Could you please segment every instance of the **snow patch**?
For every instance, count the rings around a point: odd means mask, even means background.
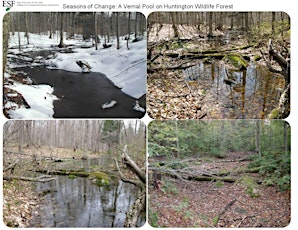
[[[101,106],[103,110],[104,109],[105,109],[113,107],[118,103],[114,100],[111,101],[106,103],[105,103]]]
[[[53,106],[53,101],[59,99],[53,94],[53,88],[48,85],[40,85],[34,86],[30,85],[26,85],[18,83],[14,83],[14,84],[11,88],[22,94],[24,98],[30,106],[28,109],[23,107],[22,108],[18,108],[14,110],[9,110],[8,112],[11,118],[18,119],[22,118],[25,119],[32,119],[36,118],[43,119],[52,118],[54,113]]]

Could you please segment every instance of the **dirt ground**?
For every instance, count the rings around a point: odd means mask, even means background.
[[[290,191],[281,192],[274,186],[269,187],[256,182],[252,191],[248,191],[247,185],[240,180],[234,183],[230,183],[219,181],[189,181],[163,176],[160,187],[156,189],[149,185],[149,225],[156,227],[285,227],[290,223],[291,209]],[[227,171],[232,169],[241,168],[247,165],[248,161],[234,161],[235,158],[239,159],[243,157],[238,153],[221,160],[203,162],[198,166],[198,170],[208,171],[210,173]],[[238,178],[253,178],[254,182],[261,179],[259,174],[255,173],[246,173],[239,175],[234,175]]]

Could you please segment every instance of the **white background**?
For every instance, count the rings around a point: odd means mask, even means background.
[[[10,12],[15,11],[34,11],[38,12],[45,11],[47,12],[52,11],[75,11],[63,9],[63,4],[74,5],[82,5],[99,4],[103,5],[120,4],[127,4],[131,5],[144,4],[162,4],[166,3],[171,5],[176,4],[215,4],[224,4],[229,5],[233,4],[233,9],[228,11],[241,11],[245,12],[250,11],[282,11],[287,13],[291,19],[291,114],[286,120],[291,125],[292,169],[291,175],[292,181],[292,191],[291,195],[292,207],[292,220],[287,229],[296,229],[298,226],[298,203],[297,199],[298,193],[298,166],[297,161],[298,157],[296,156],[298,148],[298,124],[296,119],[298,119],[298,103],[294,100],[297,98],[298,86],[298,76],[297,71],[298,67],[297,60],[298,56],[297,52],[298,34],[297,35],[298,23],[298,14],[296,5],[294,0],[284,0],[280,1],[274,0],[269,1],[263,0],[185,0],[181,1],[173,0],[149,0],[151,1],[123,0],[119,1],[113,0],[98,0],[96,1],[88,0],[83,1],[73,0],[16,0],[15,4],[26,2],[34,2],[35,5],[40,3],[39,7],[30,5],[25,7],[15,6],[10,9]],[[136,11],[141,12],[146,16],[153,12],[162,10],[140,9],[131,8],[126,10],[123,8],[118,11]],[[1,139],[0,144],[2,153],[3,124],[8,120],[1,113],[0,118],[0,134]],[[0,29],[2,34],[2,19],[6,12],[6,7],[2,7],[2,2],[1,5],[0,11],[1,17],[1,24]],[[222,11],[217,9],[196,10],[195,9],[191,11]],[[148,116],[145,116],[142,120],[148,124],[150,120]],[[0,158],[0,170],[2,173],[2,155]],[[0,215],[2,219],[2,204],[0,210]],[[151,228],[147,223],[143,228]],[[1,189],[0,194],[3,195],[1,182],[0,189]],[[49,8],[48,4],[56,5]],[[2,221],[0,227],[5,227]],[[2,71],[2,59],[1,61],[1,73]],[[2,92],[2,82],[1,84],[1,94]],[[100,12],[105,10],[96,10]],[[83,10],[87,12],[91,10]],[[2,35],[0,37],[2,43]],[[0,48],[2,53],[2,46]],[[3,103],[1,98],[1,105]],[[90,11],[96,11],[95,9]]]

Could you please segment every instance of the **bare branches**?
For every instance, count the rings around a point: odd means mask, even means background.
[[[122,162],[125,165],[137,176],[140,181],[133,180],[125,178],[122,173],[119,167],[118,162],[116,158],[113,158],[114,161],[118,170],[122,181],[125,182],[133,184],[140,188],[141,188],[141,193],[135,201],[134,203],[129,209],[126,214],[126,218],[125,222],[124,227],[136,227],[137,225],[138,218],[140,215],[141,211],[145,208],[146,200],[146,191],[145,187],[146,183],[146,173],[138,167],[134,161],[130,158],[127,152],[128,152],[127,145],[125,145],[121,154]]]
[[[9,165],[5,168],[4,167],[3,172],[5,172],[11,169],[12,170],[13,170],[15,166],[19,163],[19,160],[15,160],[14,162]]]
[[[141,188],[143,187],[143,183],[133,180],[125,178],[121,171],[119,167],[118,162],[116,158],[113,158],[113,160],[114,160],[120,176],[121,180],[124,182],[132,184]]]

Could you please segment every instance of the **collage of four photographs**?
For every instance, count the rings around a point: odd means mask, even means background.
[[[283,12],[153,12],[147,17],[137,12],[8,12],[3,19],[3,114],[7,120],[3,128],[3,221],[7,227],[140,227],[148,224],[153,227],[285,227],[289,225],[291,217],[291,132],[289,124],[284,120],[290,115],[290,79],[291,27],[289,15]]]

